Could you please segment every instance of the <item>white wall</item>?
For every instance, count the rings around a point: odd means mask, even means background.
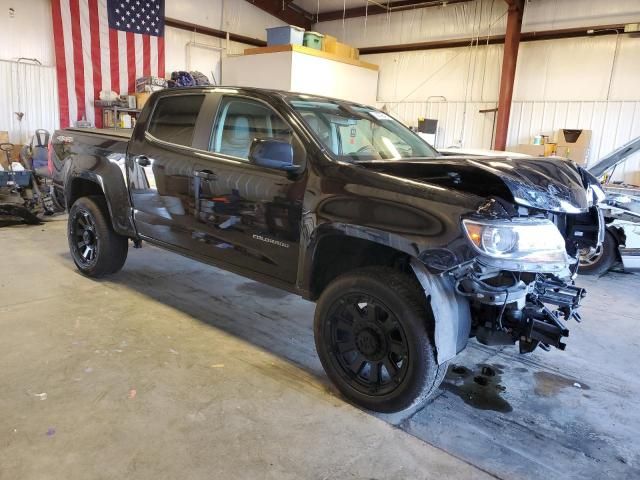
[[[478,0],[472,2],[398,12],[390,14],[320,23],[313,26],[316,30],[333,35],[358,47],[471,37],[479,37],[479,46],[459,48],[362,56],[364,60],[381,65],[378,103],[408,124],[416,125],[419,116],[439,119],[438,147],[461,145],[468,147],[490,148],[493,134],[493,113],[479,114],[478,110],[496,108],[499,89],[503,47],[481,45],[484,36],[504,33],[506,26],[506,3],[501,0]],[[593,161],[634,137],[640,135],[640,80],[640,38],[608,36],[522,43],[520,47],[508,144],[529,143],[532,136],[563,127],[593,129],[590,160]],[[531,31],[640,21],[640,0],[635,0],[533,0],[526,5],[522,31]],[[640,154],[626,165],[626,180],[640,183]],[[616,44],[618,45],[615,66],[612,70]],[[446,96],[444,101],[433,96]]]
[[[0,0],[0,59],[16,59],[20,57],[36,58],[45,65],[54,65],[55,61],[52,38],[53,36],[50,0]],[[11,7],[15,10],[15,16],[10,18],[8,12]]]
[[[28,140],[36,128],[52,130],[58,127],[59,123],[55,76],[55,54],[53,46],[52,17],[50,0],[0,0],[0,60],[16,60],[20,57],[37,58],[46,68],[19,66],[15,63],[0,61],[0,130],[9,131],[11,140],[16,143],[22,143]],[[284,24],[280,21],[243,0],[166,0],[166,16],[192,23],[260,39],[266,39],[265,28]],[[220,55],[242,53],[246,45],[219,39],[174,28],[166,28],[166,71],[190,69],[199,70],[211,77],[211,71],[220,79]],[[191,47],[191,63],[187,56],[187,44],[191,42],[229,49],[221,53],[199,46]],[[25,111],[23,122],[18,122],[13,112]],[[15,9],[15,16],[11,19],[8,14],[9,8]]]
[[[0,85],[2,89],[0,100],[0,130],[10,132],[10,141],[19,144],[26,143],[31,137],[34,131],[40,128],[51,130],[59,124],[59,117],[57,95],[57,85],[54,67],[4,61],[0,60]],[[24,113],[21,120],[17,117],[16,112]]]

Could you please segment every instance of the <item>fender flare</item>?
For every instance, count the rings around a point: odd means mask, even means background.
[[[415,258],[411,258],[411,266],[430,304],[434,318],[434,340],[436,351],[436,360],[439,365],[453,358],[465,348],[468,342],[471,326],[471,312],[468,300],[456,293],[453,281],[444,274],[435,275],[428,272],[424,264]]]
[[[115,180],[111,174],[107,179],[102,175],[95,172],[86,170],[76,171],[71,167],[65,185],[65,200],[69,210],[71,206],[70,202],[72,191],[72,187],[74,180],[79,180],[91,182],[97,185],[104,194],[108,208],[111,221],[115,232],[130,237],[136,237],[136,232],[131,219],[131,206],[128,193],[122,180],[122,174],[119,172],[120,177]]]

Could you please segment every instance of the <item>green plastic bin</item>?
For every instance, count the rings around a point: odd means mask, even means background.
[[[316,32],[305,32],[304,34],[303,45],[306,47],[321,50],[323,49],[323,41],[324,35]]]

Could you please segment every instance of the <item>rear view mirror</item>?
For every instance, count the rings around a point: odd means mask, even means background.
[[[251,164],[258,165],[263,167],[290,171],[299,167],[293,163],[293,148],[291,144],[283,140],[271,139],[255,139],[251,145],[249,155],[249,160]]]

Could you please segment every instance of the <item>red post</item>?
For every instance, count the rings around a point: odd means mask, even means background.
[[[504,151],[506,147],[514,83],[520,39],[524,6],[524,0],[504,0],[509,4],[508,11],[507,25],[504,48],[501,78],[496,125],[495,149]]]

